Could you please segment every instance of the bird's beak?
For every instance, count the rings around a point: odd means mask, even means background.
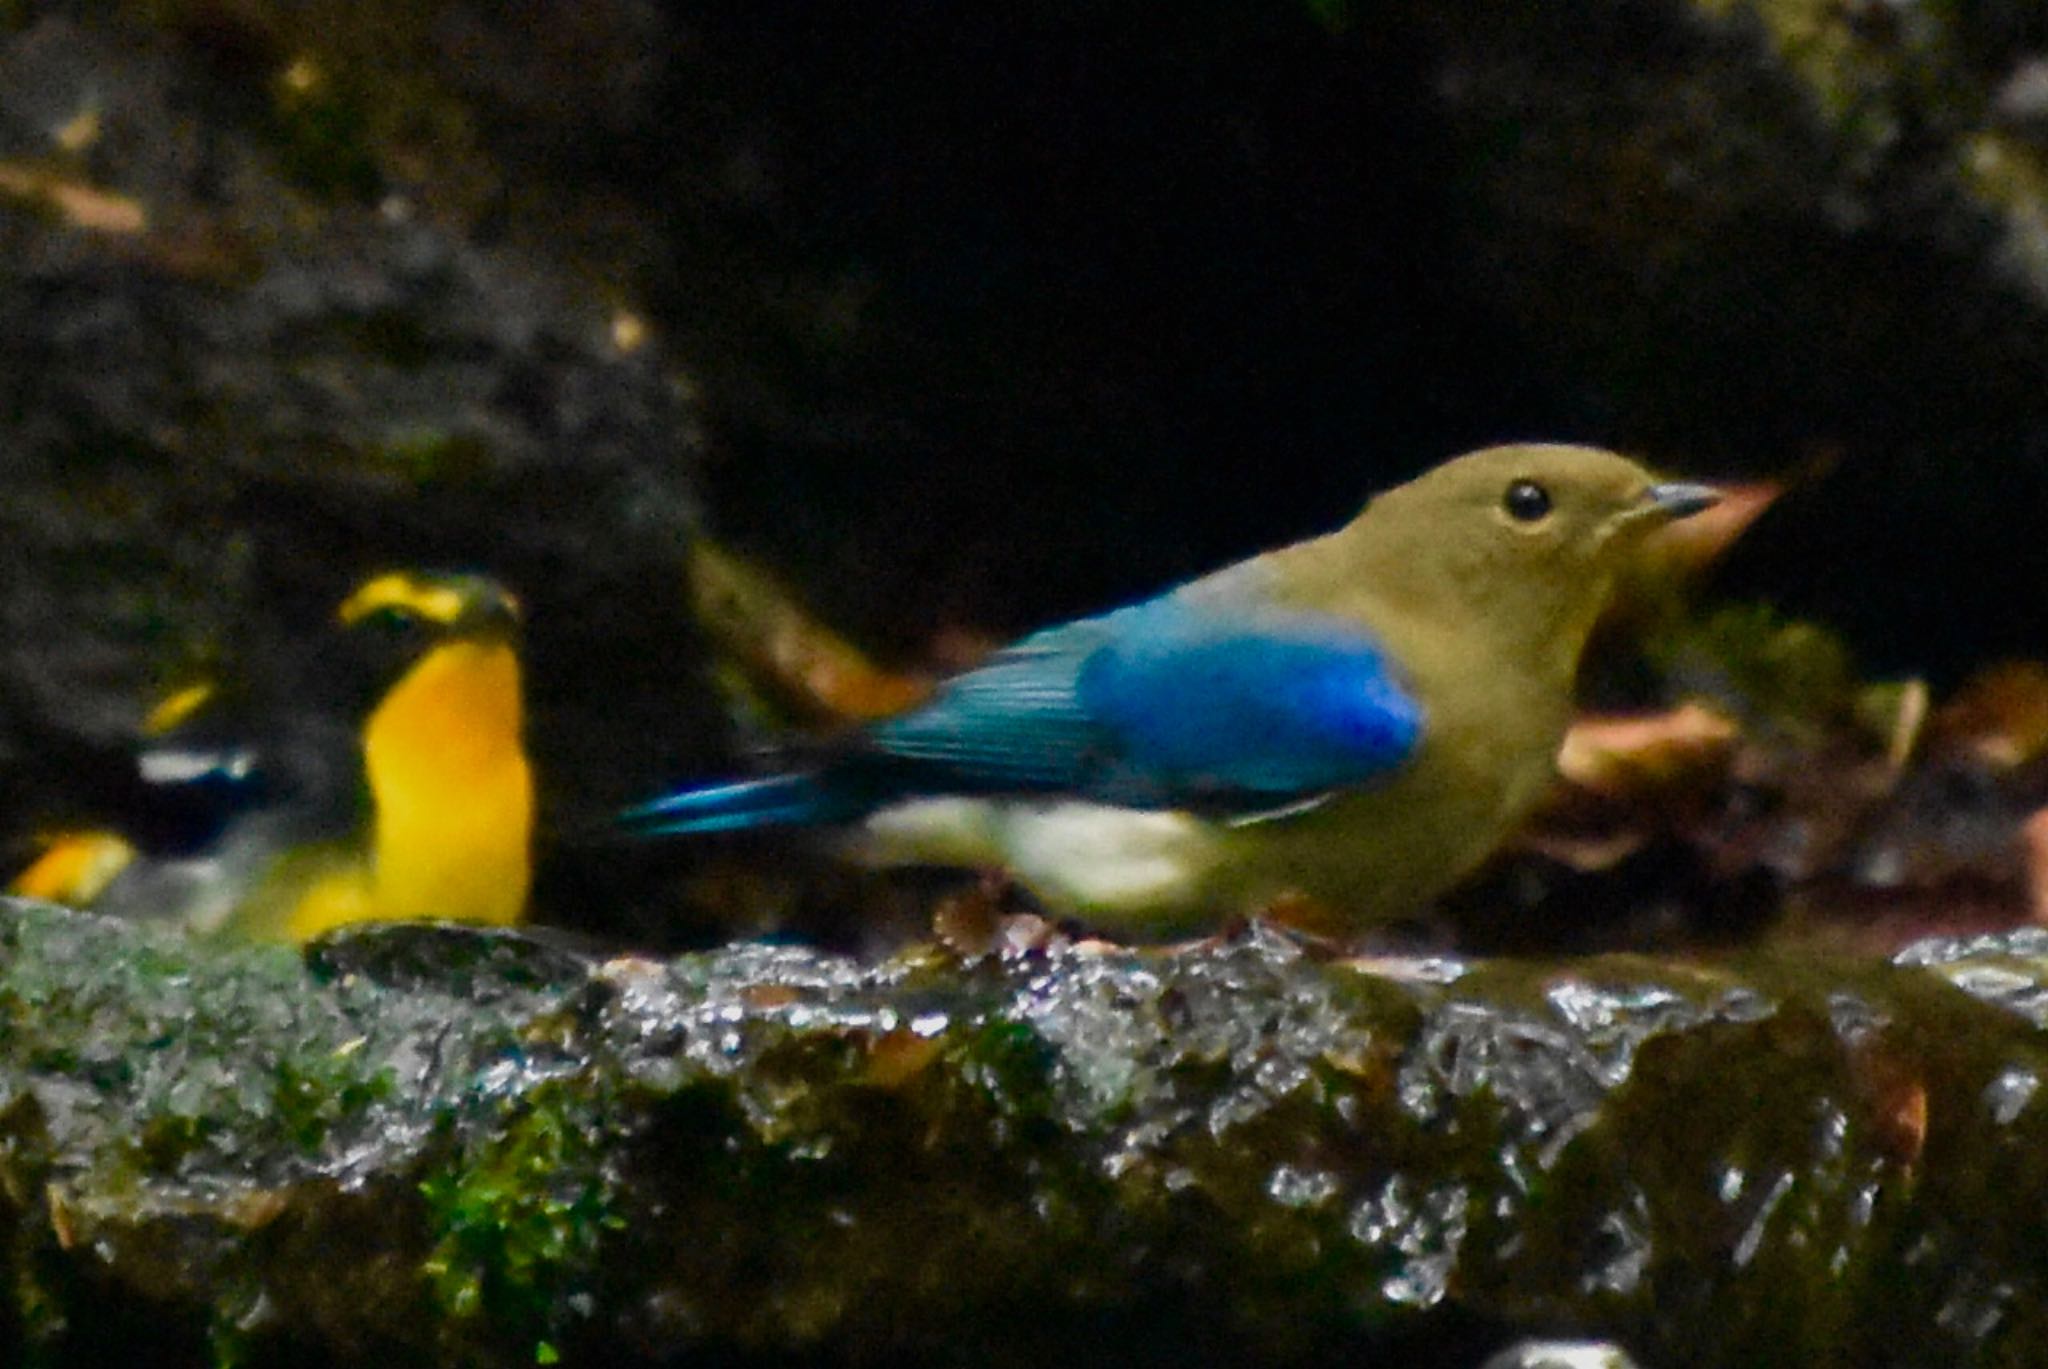
[[[1720,491],[1711,486],[1687,483],[1661,483],[1650,486],[1645,492],[1639,507],[1644,513],[1652,513],[1664,520],[1674,521],[1692,516],[1720,502],[1722,496]]]

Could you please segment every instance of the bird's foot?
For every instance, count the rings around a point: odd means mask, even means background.
[[[1187,943],[1187,948],[1209,948],[1241,942],[1277,940],[1317,960],[1337,959],[1351,953],[1350,941],[1342,935],[1342,924],[1328,908],[1302,895],[1290,893],[1277,897],[1257,911],[1234,916],[1209,936]]]

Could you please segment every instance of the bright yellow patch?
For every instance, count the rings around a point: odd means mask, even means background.
[[[59,834],[49,838],[45,852],[10,883],[9,893],[81,907],[90,904],[138,856],[135,848],[119,835],[101,830]]]
[[[336,613],[341,624],[352,625],[382,609],[396,608],[426,620],[446,625],[454,623],[464,611],[467,601],[457,589],[402,573],[395,572],[372,578],[361,585],[340,606]]]
[[[516,923],[523,915],[529,884],[534,782],[522,743],[519,668],[512,648],[505,643],[459,640],[434,648],[397,684],[370,718],[364,736],[366,770],[375,811],[370,872],[370,916],[385,919],[437,918],[500,924]]]
[[[160,737],[173,731],[197,713],[216,693],[216,687],[210,682],[199,682],[180,688],[160,700],[143,719],[142,729],[145,736]]]
[[[377,914],[367,871],[358,866],[350,866],[328,872],[309,883],[293,904],[284,926],[284,934],[293,941],[303,941],[339,926],[376,919]]]

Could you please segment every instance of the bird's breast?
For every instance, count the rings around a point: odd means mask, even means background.
[[[519,670],[510,645],[464,640],[431,651],[391,692],[365,725],[365,767],[375,814],[372,857],[375,916],[388,918],[433,917],[496,923],[516,922],[523,912],[530,876],[533,782],[522,741]]]

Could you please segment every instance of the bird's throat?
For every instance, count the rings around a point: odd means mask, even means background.
[[[500,642],[460,640],[433,649],[397,684],[367,722],[364,735],[365,766],[375,813],[371,860],[373,915],[382,918],[438,918],[502,924],[516,922],[523,914],[529,883],[534,784],[523,747],[519,668],[511,646]]]

